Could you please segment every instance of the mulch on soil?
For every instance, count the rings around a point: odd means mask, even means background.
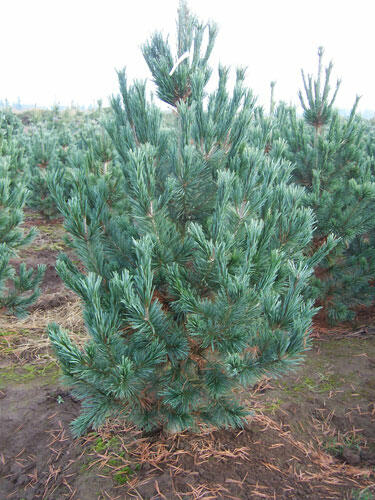
[[[30,499],[77,499],[84,500],[104,498],[177,499],[187,498],[198,499],[230,498],[237,499],[275,498],[279,499],[302,498],[316,499],[348,498],[353,489],[361,489],[374,485],[373,467],[375,455],[370,453],[364,462],[353,465],[342,459],[333,457],[314,442],[297,439],[288,422],[296,421],[295,409],[282,409],[270,417],[262,409],[263,391],[257,389],[248,400],[256,413],[244,430],[218,430],[202,428],[200,434],[182,433],[171,436],[160,434],[144,438],[141,433],[118,422],[114,422],[97,432],[78,440],[72,440],[68,424],[79,413],[79,403],[71,399],[68,392],[50,384],[44,379],[25,385],[10,385],[4,391],[5,395],[0,401],[1,417],[0,498]],[[313,432],[322,439],[329,423],[324,415],[320,420],[323,432],[316,427]],[[374,423],[375,408],[360,412]],[[125,478],[125,484],[117,484],[116,477]],[[305,426],[317,424],[304,421]]]

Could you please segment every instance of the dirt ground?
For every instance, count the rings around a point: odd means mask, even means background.
[[[243,430],[216,430],[202,427],[200,434],[182,433],[174,436],[156,435],[145,437],[134,429],[125,427],[122,422],[112,422],[99,432],[91,433],[80,440],[72,440],[68,425],[79,412],[79,405],[59,383],[59,370],[49,349],[44,329],[49,321],[56,320],[73,332],[77,341],[84,342],[84,330],[76,297],[64,288],[54,269],[55,258],[60,251],[68,251],[61,239],[64,233],[60,221],[50,223],[30,213],[26,225],[38,225],[39,235],[32,247],[23,251],[22,257],[29,264],[44,263],[48,266],[41,297],[25,320],[4,316],[0,318],[0,499],[92,500],[97,499],[261,499],[375,499],[375,329],[368,317],[365,324],[328,331],[316,330],[313,349],[308,353],[305,364],[294,373],[277,380],[265,380],[240,398],[254,411]]]

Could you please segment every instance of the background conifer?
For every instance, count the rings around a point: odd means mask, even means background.
[[[0,117],[0,131],[5,132],[0,135],[0,308],[10,313],[14,313],[21,316],[26,314],[27,307],[35,301],[39,294],[39,286],[44,275],[45,267],[41,265],[36,269],[28,269],[22,262],[17,271],[9,260],[17,255],[17,250],[30,243],[35,235],[35,230],[31,229],[26,235],[20,226],[23,221],[23,208],[27,199],[28,191],[22,181],[22,177],[17,170],[19,157],[13,154],[15,150],[13,136],[17,127],[8,123],[7,116],[3,114]]]
[[[373,279],[375,275],[373,236],[375,225],[375,184],[371,166],[373,159],[368,148],[367,132],[363,121],[356,114],[359,97],[357,97],[348,118],[342,118],[334,107],[335,100],[341,81],[336,82],[335,88],[331,91],[332,62],[322,71],[323,48],[318,49],[318,77],[307,76],[302,72],[304,90],[298,93],[304,113],[302,119],[298,117],[295,108],[286,108],[282,106],[277,110],[274,126],[280,136],[286,140],[288,146],[285,150],[285,156],[297,165],[293,176],[295,181],[306,188],[305,204],[312,208],[316,216],[316,227],[314,232],[313,249],[319,247],[332,232],[340,241],[333,251],[328,255],[316,270],[313,285],[315,294],[319,299],[319,304],[323,305],[330,321],[340,321],[353,318],[356,304],[371,304],[374,296]]]

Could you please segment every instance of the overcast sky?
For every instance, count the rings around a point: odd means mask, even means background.
[[[104,100],[118,89],[115,68],[126,66],[130,78],[147,78],[149,74],[140,51],[140,45],[156,30],[174,34],[178,0],[0,0],[0,40],[1,54],[0,99],[40,105],[95,104],[100,97]],[[275,98],[297,103],[297,92],[301,84],[300,70],[302,66],[307,72],[315,71],[317,62],[317,46],[325,46],[325,62],[334,61],[334,77],[342,77],[342,86],[336,102],[340,108],[350,108],[357,93],[362,96],[360,109],[375,109],[375,0],[229,0],[189,0],[190,9],[202,20],[212,19],[219,24],[219,33],[212,60],[212,64],[240,65],[248,67],[247,82],[262,103],[268,103],[270,80],[276,80]]]

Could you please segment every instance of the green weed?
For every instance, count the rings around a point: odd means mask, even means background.
[[[134,473],[130,466],[125,466],[124,468],[116,472],[113,477],[114,480],[117,484],[122,485],[127,483]]]
[[[351,495],[351,500],[375,500],[375,497],[368,488],[366,488],[362,490],[352,490]]]
[[[344,449],[350,449],[354,451],[360,451],[363,440],[360,436],[356,435],[357,436],[352,435],[350,436],[345,436],[340,439],[332,437],[326,440],[323,446],[326,451],[333,456],[339,456],[343,454]]]

